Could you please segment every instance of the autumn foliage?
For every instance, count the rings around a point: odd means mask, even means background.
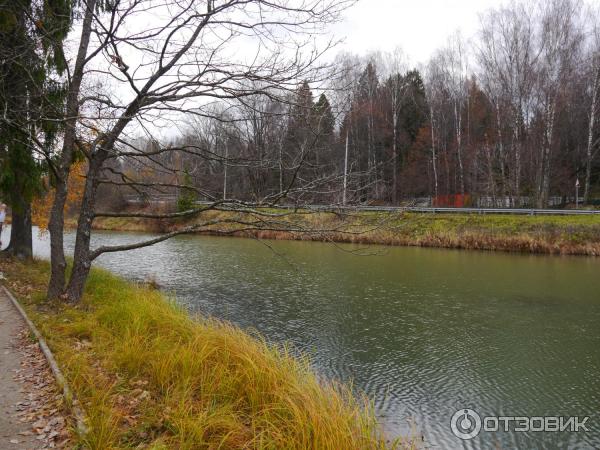
[[[87,170],[87,164],[83,161],[78,161],[72,167],[71,173],[68,183],[68,191],[67,200],[65,206],[65,214],[70,214],[76,210],[82,199]],[[32,204],[32,221],[34,225],[37,225],[42,232],[47,230],[50,213],[54,199],[55,188],[50,187],[44,196],[35,198]],[[50,185],[49,180],[45,180],[46,185]]]

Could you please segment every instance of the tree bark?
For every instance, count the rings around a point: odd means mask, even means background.
[[[13,192],[11,196],[12,212],[12,220],[10,241],[6,251],[10,254],[20,259],[29,259],[33,257],[32,244],[32,232],[31,205],[23,200],[19,193]]]
[[[65,294],[67,301],[74,303],[81,299],[87,278],[91,267],[92,261],[90,246],[91,235],[97,189],[99,184],[99,175],[106,158],[106,150],[100,149],[93,159],[91,159],[85,184],[84,193],[79,215],[75,247],[73,257],[74,262],[73,268]]]
[[[62,151],[57,170],[56,190],[48,227],[50,234],[51,260],[51,274],[46,298],[52,299],[61,296],[64,290],[65,282],[66,261],[64,251],[64,209],[67,197],[69,171],[75,151],[76,139],[76,124],[79,111],[79,93],[83,77],[86,58],[91,32],[92,22],[96,0],[88,0],[87,7],[82,27],[81,37],[73,75],[70,82],[66,106],[66,117]]]

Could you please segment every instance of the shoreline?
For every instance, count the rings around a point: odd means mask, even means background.
[[[315,213],[307,215],[290,214],[281,230],[263,230],[259,229],[238,231],[233,227],[226,228],[226,236],[279,240],[316,241],[369,245],[402,246],[505,252],[531,254],[586,256],[600,256],[600,217],[590,216],[491,216],[459,214],[397,213],[361,213],[345,216],[329,213]],[[160,233],[175,231],[194,224],[196,220],[162,220],[119,218],[97,218],[93,229],[108,231],[134,231]],[[221,217],[225,218],[238,217],[240,213],[209,211],[203,218]],[[208,228],[191,234],[224,236],[223,229]],[[307,231],[289,231],[284,229],[286,225]],[[75,224],[72,220],[65,225],[73,229]]]

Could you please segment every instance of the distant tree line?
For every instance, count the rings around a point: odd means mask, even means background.
[[[328,83],[310,84],[302,81],[294,92],[262,95],[216,106],[211,116],[194,117],[182,138],[175,139],[172,145],[200,145],[208,152],[202,157],[178,154],[181,173],[189,173],[208,198],[230,197],[256,201],[272,200],[285,193],[288,201],[330,203],[375,203],[398,204],[405,200],[425,196],[436,198],[459,195],[466,200],[484,196],[491,206],[528,206],[547,207],[549,196],[574,197],[576,179],[580,179],[580,194],[585,203],[598,193],[600,166],[598,159],[598,91],[600,87],[600,34],[593,10],[578,0],[556,0],[514,3],[488,11],[482,16],[480,32],[468,43],[457,33],[422,66],[411,70],[399,51],[386,54],[376,53],[361,57],[343,53],[335,61],[336,75]],[[294,187],[303,186],[295,194]]]

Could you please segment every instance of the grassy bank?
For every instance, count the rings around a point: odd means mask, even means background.
[[[76,307],[45,303],[43,293],[49,270],[47,262],[23,263],[11,260],[0,260],[0,267],[6,278],[6,283],[22,302],[48,341],[89,418],[91,430],[81,447],[104,450],[118,448],[187,449],[374,449],[387,447],[367,402],[355,399],[347,387],[318,381],[306,361],[290,356],[285,349],[278,349],[228,324],[199,317],[193,319],[157,291],[129,283],[104,271],[93,269],[82,304]],[[398,442],[396,447],[411,448],[411,444]]]
[[[382,213],[364,212],[347,215],[327,213],[291,214],[277,219],[278,230],[261,230],[262,224],[256,226],[260,229],[235,232],[235,225],[230,224],[218,227],[238,235],[264,238],[329,241],[371,244],[434,247],[552,254],[600,256],[600,216],[533,216],[403,213]],[[231,212],[218,212],[212,211],[191,220],[158,220],[115,218],[98,218],[95,223],[96,229],[162,232],[176,230],[204,220],[219,218],[228,219],[258,220],[260,218]],[[215,233],[216,227],[209,228],[206,233]]]

